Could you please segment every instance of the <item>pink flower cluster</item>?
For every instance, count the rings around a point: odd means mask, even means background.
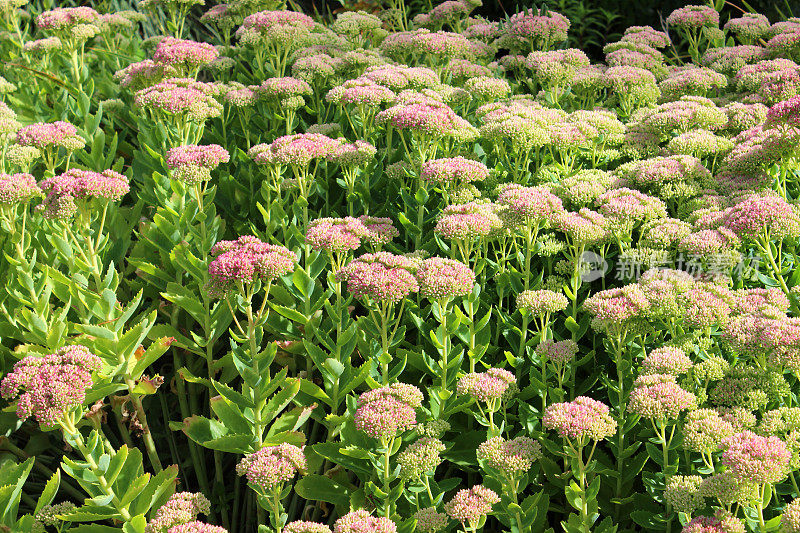
[[[564,211],[562,200],[544,186],[530,187],[514,184],[504,186],[498,197],[497,204],[508,206],[510,213],[519,220],[536,224],[555,221]]]
[[[222,296],[231,291],[237,290],[238,283],[251,283],[257,280],[271,281],[293,270],[298,259],[292,251],[282,246],[268,244],[253,236],[242,236],[234,241],[222,241],[214,245],[210,253],[214,258],[209,265],[210,289],[216,295]]]
[[[685,525],[680,533],[745,533],[745,526],[742,520],[734,516],[728,512],[720,509],[716,512],[714,517],[699,516],[694,518]]]
[[[461,296],[471,293],[476,280],[474,272],[466,265],[457,260],[434,257],[422,261],[416,272],[420,295],[431,300],[439,300]]]
[[[400,383],[396,383],[389,386],[371,390],[359,395],[355,417],[355,425],[357,429],[376,439],[390,439],[407,430],[416,426],[416,413],[415,409],[420,407],[423,399],[422,393],[417,387]]]
[[[774,436],[767,437],[758,435],[750,431],[745,431],[731,436],[723,442],[723,452],[721,460],[724,465],[730,468],[737,479],[746,480],[759,484],[772,483],[777,483],[785,479],[788,474],[790,467],[791,454],[784,441]]]
[[[295,521],[286,524],[282,530],[286,533],[332,533],[330,528],[325,524],[307,521]]]
[[[480,445],[477,450],[477,458],[487,466],[502,473],[508,477],[514,477],[526,473],[531,467],[534,462],[542,457],[541,445],[532,439],[522,436],[507,441],[501,436],[495,436]]]
[[[571,23],[567,17],[553,11],[545,12],[534,7],[520,12],[510,17],[506,30],[508,34],[518,39],[530,42],[532,49],[547,49],[555,44],[566,40]]]
[[[76,169],[71,169],[64,173],[41,181],[39,186],[46,196],[43,202],[38,208],[42,210],[46,218],[62,219],[71,217],[78,209],[75,200],[86,200],[99,199],[109,201],[118,201],[129,192],[130,188],[127,178],[118,172],[111,170],[106,170],[101,173]]]
[[[173,526],[195,521],[199,513],[208,514],[210,510],[210,502],[203,494],[199,493],[180,492],[172,495],[156,512],[154,517],[150,520],[145,528],[145,533],[165,533]]]
[[[63,147],[69,151],[73,151],[81,148],[85,145],[85,141],[78,135],[77,130],[73,125],[62,121],[58,121],[51,123],[36,123],[22,128],[17,131],[17,143],[22,146],[34,146],[41,149],[59,147]]]
[[[169,78],[155,85],[142,89],[135,94],[134,101],[137,106],[159,112],[163,112],[173,115],[184,114],[192,121],[201,122],[220,115],[222,111],[222,106],[213,96],[215,88],[209,84],[198,82],[188,78]]]
[[[368,511],[362,510],[356,510],[348,513],[337,520],[334,524],[333,533],[396,533],[397,528],[394,522],[390,519],[386,517],[374,517]]]
[[[483,517],[491,513],[493,504],[500,502],[500,497],[492,490],[482,485],[476,485],[470,489],[463,489],[457,492],[449,502],[444,505],[445,510],[450,517],[464,524],[470,524],[471,527],[476,527],[478,521]]]
[[[430,184],[443,185],[450,185],[462,183],[468,183],[485,180],[489,175],[489,169],[482,163],[461,157],[431,160],[423,163],[421,170],[421,176],[423,180]]]
[[[169,529],[166,533],[229,533],[225,528],[219,526],[213,525],[198,521],[194,521],[174,526]]]
[[[606,404],[585,396],[581,396],[570,402],[563,402],[550,405],[546,408],[542,422],[544,427],[558,432],[560,436],[569,439],[574,439],[585,445],[588,440],[602,440],[615,434],[617,429],[617,423],[609,414],[610,410]]]
[[[729,228],[741,238],[766,238],[768,234],[772,239],[797,237],[800,233],[800,216],[795,208],[780,197],[774,196],[753,196],[738,203],[727,210],[724,220],[724,225]]]
[[[536,316],[552,313],[564,310],[568,305],[568,300],[563,294],[548,290],[543,289],[541,290],[530,290],[524,291],[517,296],[516,304],[518,309],[524,310]]]
[[[55,426],[65,413],[82,405],[85,399],[86,390],[92,386],[92,372],[99,370],[102,366],[102,361],[85,347],[74,345],[61,348],[52,354],[41,357],[27,356],[14,365],[13,370],[5,376],[0,384],[0,395],[6,399],[12,399],[18,396],[16,414],[22,421],[33,415],[42,426]]]
[[[392,254],[388,252],[378,252],[360,256],[339,272],[339,279],[345,281],[349,290],[355,297],[371,299],[378,301],[398,302],[410,294],[419,291],[419,285],[414,274],[419,263],[407,257]]]
[[[457,393],[461,395],[468,395],[480,402],[488,403],[505,397],[516,389],[516,377],[508,370],[497,368],[490,368],[484,373],[470,373],[460,378],[457,384]]]
[[[25,173],[7,174],[0,173],[0,204],[12,206],[21,203],[25,203],[35,197],[39,196],[43,193],[37,184],[33,175]]]
[[[675,376],[666,374],[651,374],[638,377],[634,384],[634,389],[629,396],[628,411],[639,415],[644,418],[659,420],[674,420],[678,418],[681,411],[695,409],[697,405],[697,399],[694,394],[681,388],[675,381]]]
[[[666,19],[666,24],[689,30],[696,30],[705,26],[718,27],[720,18],[718,13],[714,8],[707,6],[690,5],[685,7],[674,10]]]
[[[335,253],[341,253],[359,248],[363,242],[378,246],[388,243],[395,237],[399,235],[399,231],[392,225],[391,219],[363,215],[358,218],[349,217],[341,218],[322,218],[310,222],[306,232],[306,242],[310,244],[313,249],[324,250]]]
[[[169,168],[173,170],[172,177],[190,185],[211,179],[210,172],[222,163],[226,163],[231,159],[228,151],[221,146],[216,144],[210,145],[185,145],[172,148],[168,151],[166,160]]]
[[[460,140],[474,140],[477,136],[477,130],[444,103],[430,99],[424,102],[399,103],[377,114],[374,121],[379,124],[387,124],[401,130],[408,129],[432,137],[454,137]]]
[[[270,144],[260,144],[253,146],[247,154],[258,164],[288,165],[303,167],[309,165],[312,160],[327,158],[340,143],[336,140],[319,133],[303,133],[280,137]]]
[[[141,61],[133,63],[114,73],[114,79],[117,80],[122,88],[130,88],[133,90],[140,90],[156,84],[166,78],[178,75],[178,69],[174,66],[158,63],[150,59],[146,59]]]
[[[219,57],[219,53],[214,46],[204,43],[187,40],[178,39],[171,37],[166,37],[160,41],[156,47],[153,58],[156,63],[167,65],[177,65],[189,71],[192,71],[212,62]]]
[[[246,477],[249,483],[257,486],[265,493],[269,493],[281,484],[292,480],[296,474],[304,475],[308,467],[306,458],[302,448],[288,443],[282,443],[276,446],[267,446],[254,453],[245,456],[236,467],[237,474]]]
[[[236,34],[242,42],[258,46],[260,40],[269,45],[282,47],[287,46],[292,46],[315,26],[312,18],[302,13],[290,11],[260,11],[244,18],[242,26],[237,30]]]
[[[47,11],[43,12],[37,16],[35,21],[38,28],[42,30],[50,30],[55,31],[66,30],[78,24],[86,24],[94,22],[100,16],[98,12],[89,7],[82,6],[80,7],[68,7],[64,8],[60,7]]]

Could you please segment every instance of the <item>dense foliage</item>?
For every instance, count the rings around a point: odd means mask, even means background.
[[[735,533],[800,530],[800,272],[797,268],[800,236],[800,19],[770,20],[762,14],[719,15],[723,5],[678,7],[660,27],[630,26],[617,41],[603,43],[604,62],[592,62],[575,44],[570,18],[550,9],[526,9],[498,22],[474,16],[471,0],[449,0],[413,15],[403,0],[391,0],[379,14],[353,10],[318,19],[273,0],[239,0],[207,7],[199,0],[141,0],[136,11],[84,6],[39,9],[22,0],[2,0],[0,102],[1,351],[0,531],[102,533],[378,533],[511,531]],[[198,27],[189,12],[203,9]]]

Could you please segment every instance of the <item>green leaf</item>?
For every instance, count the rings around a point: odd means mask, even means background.
[[[295,489],[296,493],[307,500],[328,502],[341,507],[348,507],[350,500],[350,489],[325,476],[315,474],[311,474],[301,478],[295,485]]]
[[[61,477],[60,470],[56,470],[55,472],[46,484],[37,502],[34,512],[34,514],[38,513],[44,507],[51,504],[54,500],[60,485]]]

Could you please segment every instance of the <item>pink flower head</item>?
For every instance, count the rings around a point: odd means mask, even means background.
[[[630,396],[627,408],[629,412],[635,413],[645,418],[660,420],[674,420],[678,418],[681,411],[695,409],[697,405],[697,399],[694,394],[683,389],[675,382],[675,376],[664,374],[652,374],[639,377],[634,383],[634,389]]]
[[[544,187],[526,187],[515,184],[509,184],[503,188],[496,202],[501,205],[507,205],[511,214],[524,221],[535,223],[554,222],[564,211],[562,200]]]
[[[399,383],[368,391],[359,396],[355,417],[355,427],[369,436],[378,439],[388,439],[416,426],[416,413],[415,409],[420,407],[423,399],[422,392],[415,386]]]
[[[33,198],[41,195],[42,191],[37,184],[33,175],[25,173],[7,174],[0,173],[0,205],[13,205],[27,202]]]
[[[280,137],[270,144],[261,144],[253,146],[247,154],[258,164],[289,165],[300,167],[306,167],[312,160],[325,158],[329,156],[339,143],[334,139],[318,133],[304,133]]]
[[[663,218],[667,215],[666,206],[662,200],[629,188],[619,188],[604,193],[597,199],[598,211],[606,217],[633,222],[643,222],[650,219]]]
[[[790,467],[791,454],[785,442],[774,436],[767,437],[758,435],[750,431],[745,431],[731,436],[723,442],[722,464],[729,467],[737,479],[748,480],[757,484],[777,483],[785,479],[788,474]]]
[[[642,316],[649,309],[649,302],[638,285],[629,285],[624,287],[604,290],[596,293],[585,300],[584,307],[590,314],[601,320],[622,321]]]
[[[258,486],[265,494],[271,492],[275,487],[292,480],[296,474],[305,475],[307,468],[307,463],[303,448],[287,443],[282,443],[276,446],[267,446],[254,453],[245,456],[236,467],[237,475],[246,476],[248,483]]]
[[[740,237],[745,238],[765,238],[768,234],[772,239],[796,237],[800,234],[800,217],[794,207],[778,196],[753,196],[727,209],[724,224]]]
[[[397,529],[396,525],[391,519],[384,517],[374,517],[368,511],[362,510],[356,510],[348,513],[337,520],[334,524],[333,533],[396,533]]]
[[[428,161],[423,164],[421,170],[421,175],[423,180],[430,184],[439,184],[448,185],[462,183],[467,183],[485,180],[489,175],[489,169],[483,164],[477,161],[471,160],[461,157],[447,158]]]
[[[156,62],[152,60],[148,59],[133,63],[114,73],[114,79],[117,80],[122,88],[130,88],[134,90],[141,90],[161,82],[164,78],[176,76],[178,73],[178,69],[171,65]]]
[[[705,26],[718,27],[719,23],[719,13],[713,7],[694,5],[690,5],[674,10],[666,19],[667,24],[690,30],[696,30]]]
[[[110,201],[118,201],[130,190],[128,179],[118,172],[111,170],[106,170],[101,173],[92,171],[86,171],[73,168],[60,175],[40,181],[39,186],[46,196],[43,202],[38,208],[42,210],[45,218],[67,218],[73,215],[77,210],[76,200],[85,200],[100,199]]]
[[[507,27],[508,34],[514,37],[531,43],[531,48],[538,49],[548,49],[554,44],[566,40],[571,23],[568,18],[554,11],[546,11],[533,8],[519,12],[509,19]]]
[[[334,145],[326,159],[331,162],[347,167],[359,167],[365,165],[374,159],[377,152],[376,148],[372,144],[359,140],[351,143],[339,138],[337,145]]]
[[[377,114],[374,121],[379,124],[388,124],[399,130],[409,129],[434,138],[451,137],[462,139],[474,139],[477,135],[477,131],[465,120],[459,116],[448,106],[444,103],[429,99],[428,101],[420,102],[399,103]]]
[[[465,296],[471,292],[475,283],[475,273],[466,265],[457,260],[435,257],[423,260],[416,273],[420,295],[431,300],[438,300],[460,296]]]
[[[217,89],[213,85],[196,81],[190,78],[169,78],[159,83],[135,92],[134,101],[137,106],[155,112],[162,112],[171,115],[184,115],[189,119],[196,122],[202,122],[210,118],[219,116],[222,111],[222,106],[214,97],[214,93]]]
[[[333,88],[327,93],[325,98],[329,102],[343,105],[352,104],[359,106],[377,107],[384,104],[394,102],[396,98],[396,94],[390,89],[368,78],[362,77],[345,81],[344,83]]]
[[[542,457],[541,446],[538,442],[524,436],[506,440],[501,436],[495,436],[480,445],[477,450],[477,458],[489,467],[499,471],[509,477],[523,474],[529,470],[534,462]]]
[[[564,365],[574,360],[578,352],[579,348],[577,343],[571,339],[567,339],[560,341],[555,341],[551,339],[546,339],[539,344],[536,348],[536,352],[543,361],[549,361],[557,365]]]
[[[500,502],[500,497],[493,491],[481,485],[476,485],[470,489],[462,489],[444,506],[447,513],[450,517],[462,523],[468,523],[474,527],[481,518],[491,513],[493,504]]]
[[[603,403],[588,397],[581,396],[572,401],[553,404],[546,408],[542,423],[547,429],[557,430],[561,437],[577,440],[584,444],[589,440],[601,440],[616,434],[617,423],[610,415],[609,407]]]
[[[680,375],[685,373],[693,366],[692,362],[682,349],[673,347],[663,347],[651,351],[645,358],[642,364],[642,372],[645,374],[661,374]]]
[[[80,7],[59,7],[42,13],[37,16],[35,21],[38,28],[44,30],[51,30],[55,31],[62,30],[67,30],[75,25],[92,23],[100,17],[99,13],[91,8],[82,6]]]
[[[265,80],[256,90],[265,98],[280,100],[291,97],[311,95],[313,91],[311,87],[307,82],[297,78],[291,77],[278,77]]]
[[[198,521],[193,521],[187,523],[174,526],[169,529],[166,533],[229,533],[226,529],[222,527],[213,525]]]
[[[211,254],[215,258],[209,265],[210,287],[214,293],[222,295],[237,288],[237,283],[251,283],[258,279],[265,281],[271,281],[293,270],[297,261],[295,254],[290,250],[282,246],[268,244],[253,236],[242,236],[234,241],[221,241],[212,247]]]
[[[568,305],[568,300],[563,294],[548,290],[527,290],[519,294],[516,300],[517,308],[528,312],[534,315],[539,316],[564,310]]]
[[[302,13],[290,11],[260,11],[244,18],[242,26],[237,30],[236,35],[245,42],[255,44],[257,39],[261,38],[269,43],[281,46],[293,45],[297,40],[306,35],[315,26],[312,18]]]
[[[33,415],[42,426],[54,426],[65,413],[84,404],[86,390],[92,386],[92,372],[102,368],[102,361],[83,346],[72,345],[61,348],[52,354],[41,357],[27,356],[14,365],[13,371],[6,375],[0,383],[0,395],[7,400],[18,397],[16,414],[22,421]]]
[[[284,526],[283,531],[286,533],[332,533],[330,528],[325,524],[307,521],[296,521],[288,523]]]
[[[170,65],[175,65],[180,66],[187,70],[191,71],[205,65],[209,64],[219,57],[219,53],[214,46],[206,43],[202,43],[189,40],[178,39],[171,37],[166,37],[160,41],[156,47],[153,58],[155,62]]]
[[[17,144],[24,146],[34,146],[41,149],[57,147],[63,147],[70,151],[82,148],[86,142],[79,136],[75,127],[67,122],[58,121],[51,123],[38,123],[23,127],[17,131]]]
[[[398,302],[410,294],[419,291],[419,285],[414,275],[418,265],[413,259],[385,252],[377,252],[360,256],[339,272],[339,278],[347,283],[348,290],[357,298],[364,298],[390,302]]]
[[[416,531],[419,531],[423,533],[435,533],[445,528],[449,520],[447,515],[437,511],[435,507],[422,508],[413,515],[416,520]]]
[[[208,514],[210,510],[210,502],[203,494],[199,493],[180,492],[174,494],[157,510],[155,515],[145,528],[145,533],[164,533],[174,526],[191,522],[197,519],[198,514]]]
[[[167,154],[167,165],[173,170],[172,177],[188,184],[194,184],[211,179],[210,171],[214,169],[221,163],[226,163],[231,159],[228,151],[219,145],[214,144],[210,145],[188,145],[180,146],[170,149]]]
[[[680,533],[745,533],[745,527],[743,521],[731,514],[727,511],[720,509],[715,512],[715,517],[699,516],[694,518],[685,525]]]
[[[367,236],[368,230],[359,219],[351,217],[343,218],[323,218],[311,221],[308,226],[306,233],[306,241],[313,249],[339,253],[357,249],[361,245],[362,239]]]
[[[490,368],[484,373],[470,373],[460,378],[457,384],[457,393],[461,395],[467,395],[472,396],[475,400],[486,403],[501,399],[505,397],[510,393],[516,390],[516,376],[507,370],[496,368]]]
[[[373,246],[379,247],[392,241],[395,237],[399,236],[399,231],[394,226],[391,219],[386,217],[374,217],[367,215],[363,215],[358,218],[367,229],[367,234],[364,239]]]

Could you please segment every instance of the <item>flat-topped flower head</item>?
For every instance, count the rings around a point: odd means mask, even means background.
[[[682,411],[696,409],[698,400],[694,394],[681,388],[675,381],[675,376],[664,374],[650,374],[638,377],[634,384],[634,390],[631,392],[627,408],[629,412],[637,414],[643,417],[658,420],[676,420]]]
[[[129,192],[130,188],[127,178],[118,172],[111,170],[106,170],[101,173],[92,171],[86,171],[73,168],[62,174],[43,180],[38,185],[46,196],[42,204],[38,207],[46,218],[52,218],[63,219],[71,217],[78,209],[76,201],[104,200],[113,202],[118,201]]]
[[[410,130],[433,138],[452,137],[466,142],[473,140],[477,137],[477,130],[468,122],[453,111],[448,105],[430,98],[423,101],[404,103],[399,103],[377,114],[375,118],[376,123],[389,125],[400,130]]]
[[[61,147],[71,151],[83,148],[85,142],[83,138],[79,136],[76,128],[71,124],[61,121],[50,123],[37,123],[22,127],[17,132],[17,143],[22,146],[34,146],[40,149],[53,148]]]
[[[388,103],[393,103],[396,98],[396,94],[391,89],[380,84],[366,77],[360,77],[352,80],[347,80],[342,84],[331,89],[325,96],[326,101],[342,105],[346,105],[350,104],[358,106],[363,106],[375,108]]]
[[[166,533],[228,533],[228,530],[220,526],[212,525],[198,521],[193,521],[187,523],[174,526],[169,529]]]
[[[687,413],[682,430],[684,437],[683,447],[688,450],[704,453],[718,452],[725,440],[736,432],[734,425],[723,417],[716,411],[712,409],[700,409]]]
[[[72,345],[61,348],[52,354],[41,357],[27,356],[15,364],[12,371],[5,376],[0,384],[0,393],[2,397],[9,400],[17,398],[16,414],[22,421],[32,416],[43,426],[54,426],[67,412],[81,406],[85,400],[86,390],[92,386],[92,372],[100,370],[102,363],[100,359],[83,346]]]
[[[723,453],[721,459],[722,463],[730,469],[735,477],[742,480],[747,480],[758,484],[777,483],[786,478],[790,469],[791,454],[785,442],[774,436],[767,437],[758,435],[750,431],[744,431],[728,438],[722,443]]]
[[[423,399],[422,392],[415,386],[399,383],[393,385],[371,390],[361,394],[358,400],[355,416],[355,424],[356,428],[374,438],[383,440],[392,438],[403,432],[416,426],[416,413],[415,409],[420,407]]]
[[[557,365],[564,365],[574,360],[579,350],[578,344],[571,339],[567,339],[560,341],[555,341],[551,339],[547,339],[540,342],[535,349],[537,355],[545,361],[549,361]]]
[[[434,471],[442,461],[439,454],[446,449],[445,445],[438,439],[430,437],[422,437],[410,445],[404,450],[397,455],[397,463],[401,466],[400,475],[403,479],[408,480],[420,479],[423,476]]]
[[[293,77],[276,77],[265,80],[256,90],[258,94],[267,99],[278,100],[296,96],[307,96],[313,93],[312,87],[304,80]]]
[[[156,62],[149,59],[129,64],[128,66],[114,73],[114,78],[122,88],[129,88],[136,91],[155,85],[167,78],[175,77],[179,72],[177,68],[171,65]]]
[[[350,263],[343,269],[339,271],[339,279],[346,282],[348,290],[357,298],[365,298],[377,301],[398,302],[412,293],[418,292],[419,284],[414,274],[419,266],[419,262],[407,257],[392,254],[388,252],[379,252],[372,254],[364,254]]]
[[[483,373],[470,373],[460,378],[457,384],[457,393],[461,395],[468,395],[473,397],[477,401],[487,403],[505,398],[510,393],[516,390],[516,377],[508,370],[496,368],[491,368]]]
[[[422,533],[436,533],[446,528],[449,520],[448,516],[446,514],[438,512],[435,507],[429,507],[418,510],[413,516],[416,520],[416,524],[415,531],[418,531]]]
[[[511,16],[506,27],[507,34],[515,40],[508,44],[515,44],[517,49],[522,51],[537,50],[547,50],[556,44],[565,41],[571,24],[569,19],[557,12],[541,10],[537,8],[530,8]]]
[[[229,292],[237,289],[239,283],[251,283],[257,280],[271,281],[293,270],[297,262],[297,258],[294,252],[283,246],[268,244],[253,236],[241,236],[235,241],[221,241],[212,247],[211,254],[214,258],[209,265],[209,274],[211,279],[209,288],[213,293],[221,296]]]
[[[444,506],[445,510],[450,517],[464,524],[469,524],[474,527],[479,521],[479,520],[492,512],[492,506],[500,501],[500,497],[492,490],[481,485],[476,485],[470,489],[462,489]]]
[[[365,141],[357,140],[353,143],[342,139],[338,139],[338,144],[334,145],[330,153],[325,160],[347,167],[362,167],[374,160],[377,153],[375,146]]]
[[[619,322],[642,316],[650,307],[649,301],[640,287],[634,284],[623,287],[600,291],[589,297],[584,303],[584,308],[592,315],[599,319]]]
[[[332,533],[330,527],[325,524],[315,522],[298,520],[293,522],[287,523],[282,530],[286,533]]]
[[[172,495],[156,512],[152,520],[150,520],[145,528],[145,533],[165,533],[174,526],[194,521],[197,519],[198,514],[208,514],[210,510],[210,501],[201,493],[180,492]]]
[[[421,170],[421,176],[423,180],[432,185],[453,185],[461,183],[468,183],[485,180],[489,175],[489,169],[482,163],[461,157],[437,159],[423,163]]]
[[[257,164],[289,165],[297,167],[307,167],[312,160],[327,158],[340,143],[336,140],[319,133],[302,133],[280,137],[270,144],[259,144],[254,146],[249,150],[248,154]]]
[[[444,209],[434,229],[435,233],[445,240],[469,240],[488,236],[503,229],[504,225],[502,220],[497,213],[499,206],[495,204],[472,202],[449,205]]]
[[[17,204],[26,203],[36,197],[41,196],[42,192],[38,185],[34,176],[26,173],[6,174],[0,173],[0,205],[13,206]]]
[[[137,106],[156,113],[165,113],[169,115],[183,115],[190,120],[201,123],[209,118],[220,116],[223,110],[222,105],[215,99],[214,95],[217,89],[211,84],[196,81],[190,78],[169,78],[154,85],[141,89],[135,93],[134,101]]]
[[[776,196],[753,196],[738,203],[726,211],[724,224],[741,238],[765,238],[767,234],[773,239],[782,238],[791,238],[800,235],[800,217],[796,209],[781,198]]]
[[[467,295],[472,291],[476,278],[474,273],[468,266],[457,260],[434,257],[422,261],[416,272],[420,295],[431,300],[438,300]]]
[[[66,31],[80,24],[89,24],[97,20],[100,16],[98,12],[89,7],[82,6],[80,7],[60,7],[47,11],[43,12],[36,17],[35,22],[37,27],[42,30],[59,31]]]
[[[399,236],[399,230],[393,224],[392,219],[385,217],[375,217],[367,215],[363,215],[359,217],[360,222],[366,227],[367,231],[364,240],[373,246],[377,247],[390,243],[394,238]]]
[[[168,65],[178,66],[190,71],[195,70],[203,66],[211,63],[219,57],[219,53],[215,47],[209,44],[187,40],[178,39],[171,37],[166,37],[157,44],[153,58],[155,62]]]
[[[734,516],[727,511],[718,509],[713,517],[701,516],[694,518],[685,525],[680,533],[746,533],[745,525],[742,520]]]
[[[185,145],[172,148],[168,151],[166,160],[169,168],[173,170],[172,177],[188,184],[194,184],[210,179],[210,171],[215,169],[220,163],[227,163],[230,159],[229,152],[220,145],[214,144],[210,145]]]
[[[306,242],[314,249],[337,253],[341,253],[357,249],[361,246],[362,242],[370,232],[360,219],[351,217],[344,218],[323,218],[310,221],[306,231]]]
[[[800,498],[796,498],[786,506],[781,517],[781,533],[800,533]]]
[[[519,294],[516,300],[517,308],[528,312],[534,315],[543,315],[547,313],[554,313],[566,309],[568,302],[567,298],[562,294],[549,290],[527,290]]]
[[[276,446],[265,447],[254,453],[245,456],[236,467],[237,474],[246,477],[248,482],[260,488],[264,493],[268,493],[278,486],[293,479],[297,474],[304,475],[307,469],[307,461],[303,449],[291,444],[283,443]]]
[[[397,529],[396,524],[390,519],[386,517],[378,517],[372,516],[367,510],[356,510],[348,513],[337,520],[334,524],[333,533],[396,533]]]
[[[545,410],[543,421],[544,427],[557,431],[561,437],[577,440],[585,444],[589,440],[602,440],[615,434],[617,429],[617,423],[610,415],[609,407],[605,404],[591,398],[581,396],[570,402],[563,402],[550,405]]]
[[[542,186],[532,187],[527,187],[515,184],[509,184],[504,187],[498,197],[497,204],[508,206],[510,213],[524,222],[529,221],[533,223],[543,223],[549,221],[555,221],[564,211],[562,200],[547,188]]]
[[[237,30],[236,35],[245,44],[258,46],[262,43],[271,46],[286,47],[290,48],[299,44],[300,40],[306,36],[314,26],[314,22],[312,18],[302,13],[289,11],[260,11],[244,18],[242,26]]]
[[[674,10],[666,19],[667,24],[688,30],[696,30],[705,26],[718,28],[719,22],[719,14],[716,10],[708,6],[690,5]]]
[[[697,509],[702,507],[704,503],[704,499],[700,489],[702,478],[695,475],[691,476],[675,475],[668,479],[666,488],[664,494],[664,498],[668,505],[671,505],[676,512],[691,514]]]
[[[522,436],[507,441],[501,436],[495,436],[480,445],[477,450],[477,459],[487,466],[502,473],[508,477],[514,477],[525,473],[529,470],[534,462],[542,457],[541,445],[532,439]]]
[[[678,376],[684,374],[694,366],[692,362],[682,349],[675,347],[662,347],[649,352],[642,363],[642,374],[666,374]]]

